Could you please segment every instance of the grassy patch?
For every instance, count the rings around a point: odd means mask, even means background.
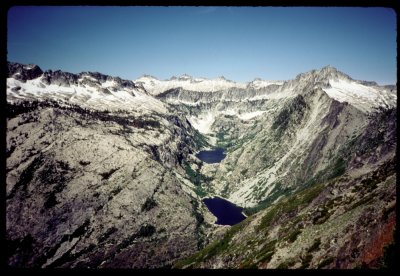
[[[277,240],[273,240],[265,244],[256,257],[259,263],[269,262],[270,261],[272,257],[275,252],[275,246],[277,242]]]
[[[217,142],[217,147],[223,148],[226,150],[227,150],[235,145],[235,139],[232,139],[229,135],[229,138],[226,137],[226,132],[221,131],[216,134]]]
[[[245,220],[231,227],[220,240],[215,241],[200,251],[189,257],[178,261],[174,265],[175,268],[183,268],[187,266],[191,267],[191,264],[202,262],[215,256],[220,254],[228,249],[231,241],[235,234],[239,231],[247,224],[247,220]]]
[[[199,132],[200,131],[195,130],[193,139],[197,148],[199,149],[204,148],[209,146],[209,144],[206,137]]]
[[[207,183],[211,181],[212,179],[200,173],[199,169],[195,170],[193,170],[188,162],[184,161],[183,165],[187,176],[188,176],[189,179],[194,185],[199,186],[203,183]]]
[[[271,192],[267,198],[259,202],[256,206],[250,207],[248,207],[244,209],[245,213],[249,216],[269,207],[273,202],[283,195],[288,195],[293,190],[290,188],[282,188],[281,183],[277,182]],[[260,196],[264,195],[267,189],[265,189],[260,195]]]
[[[276,218],[280,217],[284,214],[296,210],[300,207],[310,203],[315,197],[317,197],[322,190],[326,186],[322,183],[306,189],[291,196],[284,200],[280,201],[272,206],[270,208],[266,213],[262,219],[260,225],[258,226],[258,230],[264,229],[270,225]]]
[[[204,217],[203,216],[198,210],[199,204],[197,200],[193,199],[189,202],[191,202],[192,208],[192,216],[194,216],[196,220],[196,229],[197,247],[198,249],[202,249],[203,248],[204,240],[204,233],[202,228],[201,227],[204,221]]]

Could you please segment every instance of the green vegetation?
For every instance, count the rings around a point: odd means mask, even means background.
[[[270,261],[272,257],[275,253],[275,246],[277,242],[277,240],[273,240],[268,242],[262,247],[262,249],[255,254],[251,254],[244,259],[240,265],[239,268],[257,268],[259,264],[265,263]],[[254,242],[253,240],[250,244],[251,244],[255,243]]]
[[[321,183],[338,177],[344,174],[346,169],[347,162],[344,158],[338,157],[334,163],[334,165],[323,170],[318,172],[315,176],[309,179],[303,183],[303,190],[308,189],[314,187],[317,183]],[[276,182],[275,186],[267,198],[259,202],[256,206],[252,207],[245,208],[246,215],[251,215],[269,207],[275,201],[280,197],[290,195],[293,189],[289,188],[282,188],[280,182]],[[325,213],[324,219],[329,219],[329,213]],[[266,190],[264,190],[264,193],[261,193],[257,196],[262,197]],[[297,182],[302,183],[301,179],[298,179]]]
[[[312,186],[317,183],[319,183],[333,179],[338,177],[344,174],[347,166],[347,161],[341,157],[337,157],[332,166],[329,166],[323,170],[319,171],[315,176],[309,179],[304,183],[304,187],[308,187]]]
[[[200,131],[195,130],[194,133],[194,137],[193,137],[195,144],[198,149],[204,148],[209,146],[209,144],[206,137],[199,132]]]
[[[241,139],[239,139],[234,142],[231,139],[230,141],[227,148],[229,147],[229,151],[233,152],[234,151],[238,149],[243,147],[243,145],[249,141],[253,140],[258,132],[257,132],[253,130],[249,132]]]
[[[217,146],[226,150],[234,145],[234,139],[228,138],[226,138],[226,132],[221,131],[216,134],[217,142]]]
[[[194,191],[199,197],[204,197],[208,194],[201,186],[197,186]]]
[[[265,150],[262,157],[261,155],[261,160],[262,168],[265,169],[272,167],[275,164],[276,160],[269,157],[270,154],[274,155],[273,154],[273,152],[271,153],[267,153]]]
[[[218,132],[216,135],[218,143],[219,142],[223,142],[224,140],[224,134],[225,136],[224,132]]]
[[[300,207],[310,203],[315,197],[317,197],[322,190],[326,186],[322,183],[306,189],[291,196],[286,199],[282,200],[275,204],[271,206],[262,219],[260,225],[258,226],[258,230],[264,229],[268,227],[274,220],[280,217],[284,214],[296,210]]]
[[[188,162],[184,161],[183,163],[185,171],[190,180],[194,185],[199,186],[203,183],[207,183],[211,181],[212,180],[211,178],[204,175],[199,172],[199,169],[195,170],[193,170]]]
[[[195,217],[196,221],[196,232],[195,230],[197,241],[197,247],[199,250],[203,248],[204,244],[204,234],[203,230],[201,226],[202,225],[204,221],[204,217],[203,216],[198,210],[199,205],[197,200],[192,199],[190,202],[192,206],[192,215]]]
[[[259,252],[256,257],[259,263],[269,262],[275,252],[275,246],[277,242],[277,240],[272,240],[264,245],[263,247]]]
[[[239,232],[248,222],[245,220],[231,227],[224,235],[220,240],[215,241],[200,251],[189,257],[178,261],[174,265],[175,268],[182,268],[188,266],[190,267],[191,264],[201,262],[211,258],[227,250],[229,246],[232,239],[238,231]]]
[[[259,202],[256,206],[250,207],[245,208],[244,210],[245,214],[249,216],[269,207],[273,202],[283,195],[288,195],[293,190],[290,188],[282,188],[281,182],[277,182],[271,192],[267,198]],[[260,197],[265,193],[267,189],[266,189],[259,195]]]

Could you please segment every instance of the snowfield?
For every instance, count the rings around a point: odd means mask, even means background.
[[[394,107],[397,99],[397,95],[385,89],[376,89],[375,87],[367,86],[361,84],[353,81],[341,80],[331,80],[329,81],[331,88],[324,88],[324,91],[332,98],[340,102],[347,102],[351,104],[362,111],[366,112],[370,112],[374,108],[381,106],[388,108]]]
[[[167,113],[164,103],[151,96],[139,89],[132,89],[119,87],[115,81],[107,81],[100,84],[96,84],[95,86],[83,84],[82,81],[86,78],[94,79],[89,76],[84,76],[84,78],[78,79],[78,85],[73,84],[69,86],[62,86],[53,84],[47,85],[42,82],[42,77],[24,82],[11,78],[7,78],[7,100],[10,102],[23,98],[39,99],[66,100],[71,103],[78,104],[84,107],[93,108],[103,110],[119,110],[117,109],[135,111],[141,113],[148,113],[157,112],[162,114]],[[105,93],[103,89],[107,89]],[[108,88],[115,88],[109,90]]]

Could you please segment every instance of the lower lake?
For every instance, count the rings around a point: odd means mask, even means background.
[[[206,198],[202,200],[210,211],[212,213],[218,218],[216,224],[223,225],[233,225],[238,223],[245,219],[245,217],[242,213],[243,208],[240,207],[224,199],[217,197],[212,198]]]
[[[212,150],[209,150],[201,151],[195,155],[198,158],[204,162],[209,163],[218,163],[222,161],[226,156],[223,148],[216,148]]]

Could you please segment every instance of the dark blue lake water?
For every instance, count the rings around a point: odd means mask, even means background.
[[[245,216],[240,212],[244,209],[224,199],[217,197],[213,198],[207,198],[203,199],[203,201],[207,207],[217,218],[216,224],[223,225],[233,225],[238,223],[245,219]]]
[[[200,151],[200,152],[196,154],[196,157],[203,161],[207,163],[218,163],[222,161],[226,156],[223,148],[216,148],[212,150]]]

